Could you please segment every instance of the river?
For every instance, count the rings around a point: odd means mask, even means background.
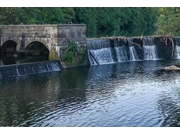
[[[180,109],[180,72],[166,72],[162,70],[165,67],[180,61],[180,60],[161,60],[147,61],[139,61],[123,62],[98,66],[82,67],[61,70],[56,72],[44,73],[0,80],[0,126],[25,127],[104,127],[159,127],[180,126],[180,121],[179,117]]]

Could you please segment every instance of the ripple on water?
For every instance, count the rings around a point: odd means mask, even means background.
[[[35,77],[32,79],[27,79],[29,78],[8,82],[0,85],[0,108],[1,112],[0,121],[1,126],[44,126],[42,127],[51,126],[60,126],[64,127],[73,126],[108,126],[138,127],[167,126],[180,126],[180,85],[180,78],[179,73],[160,71],[156,72],[156,65],[158,69],[164,66],[161,62],[146,61],[146,62],[123,63],[119,64],[107,65],[91,67],[85,72],[82,70],[74,69],[70,69],[56,76],[43,76],[42,78]]]

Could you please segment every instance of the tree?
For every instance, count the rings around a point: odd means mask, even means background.
[[[159,11],[160,15],[158,19],[157,25],[157,29],[156,34],[166,34],[173,35],[177,36],[175,35],[180,35],[180,24],[179,26],[180,18],[180,8],[176,7],[171,7],[165,8],[166,7],[162,8],[159,8]]]
[[[127,36],[131,36],[144,35],[144,31],[148,29],[149,27],[153,27],[157,20],[159,13],[161,14],[159,18],[157,23],[158,29],[157,33],[169,33],[173,31],[174,33],[179,34],[179,24],[178,26],[179,18],[179,8],[163,8],[141,7],[0,7],[0,23],[9,25],[10,24],[21,24],[19,23],[28,24],[55,24],[68,23],[72,22],[73,23],[82,24],[82,23],[87,25],[87,37],[115,36],[120,36],[118,35]]]
[[[63,22],[63,23],[67,23],[72,22],[73,23],[74,22],[75,14],[76,14],[73,7],[63,7],[65,8],[61,8],[64,15]]]
[[[4,25],[12,24],[16,24],[20,23],[24,16],[23,14],[23,10],[22,8],[12,7],[6,7],[2,8],[1,6],[0,11],[1,16],[0,14],[0,20],[1,24],[6,24]]]
[[[87,36],[90,37],[96,37],[97,35],[97,22],[96,17],[97,13],[95,13],[95,8],[90,8],[80,7],[76,7],[78,8],[74,8],[75,12],[76,12],[75,23],[85,23],[87,26]]]
[[[121,21],[120,14],[120,8],[115,7],[111,8],[108,7],[104,8],[96,8],[97,20],[98,24],[97,22],[97,27],[99,35],[103,33],[104,36],[114,36],[119,34]]]

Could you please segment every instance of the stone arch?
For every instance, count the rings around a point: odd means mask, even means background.
[[[49,50],[47,46],[41,42],[39,41],[34,41],[32,42],[31,42],[26,46],[24,50],[25,50],[26,53],[29,53],[43,55],[49,55]]]
[[[4,42],[0,48],[1,52],[4,53],[15,53],[16,51],[17,43],[15,41],[11,40],[8,40]]]
[[[45,46],[46,46],[47,49],[50,50],[48,45],[45,40],[41,40],[37,39],[36,40],[32,39],[29,40],[31,41],[26,41],[25,46],[24,48],[28,48],[26,47],[30,45],[28,44],[31,44],[33,42],[37,42],[41,43]]]

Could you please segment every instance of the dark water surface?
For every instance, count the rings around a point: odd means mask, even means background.
[[[25,56],[18,58],[14,57],[13,54],[8,54],[10,55],[2,56],[0,58],[0,66],[7,65],[17,64],[26,63],[34,62],[47,61],[48,59],[48,57],[46,56]]]
[[[150,61],[128,62],[97,66],[75,68],[73,69],[63,70],[59,72],[45,73],[15,78],[11,78],[4,80],[0,80],[0,126],[27,126],[40,127],[51,126],[55,127],[59,126],[68,127],[70,126],[75,127],[83,126],[84,127],[89,126],[114,127],[134,127],[138,126],[142,127],[171,126],[180,126],[180,72],[167,72],[159,70],[167,66],[175,63],[180,60],[176,60],[166,61],[160,60],[158,61]]]

